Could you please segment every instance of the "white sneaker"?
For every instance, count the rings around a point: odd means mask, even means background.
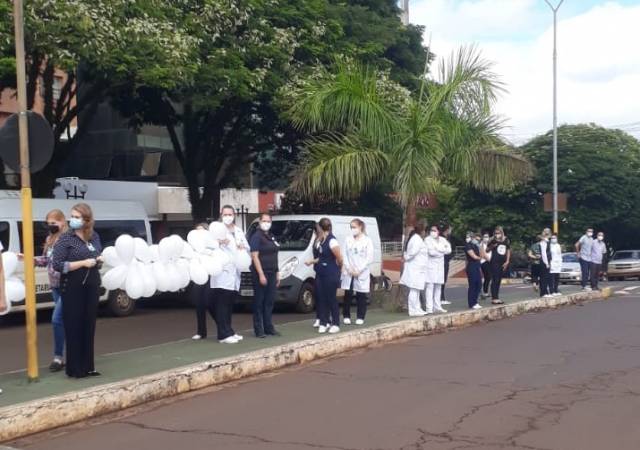
[[[1,388],[0,389],[0,394],[2,394],[2,392],[3,392]]]
[[[319,325],[318,328],[318,332],[321,333],[326,333],[327,329],[327,327],[323,325]]]
[[[352,324],[351,323],[351,319],[346,317],[343,320],[343,324],[348,325]]]
[[[554,297],[562,296],[562,294],[558,292],[555,293],[551,295],[555,296]]]
[[[341,330],[340,329],[338,326],[334,325],[333,325],[329,328],[328,332],[332,334],[337,333]]]
[[[442,308],[434,308],[434,312],[441,313],[447,313],[447,310],[446,310]]]
[[[362,319],[356,319],[356,320],[355,324],[358,325],[362,325],[364,324],[364,320]]]
[[[320,320],[318,319],[316,319],[313,324],[314,329],[315,328],[318,328],[320,325]]]
[[[194,340],[198,340],[202,339],[202,336],[198,334],[195,335],[191,337],[193,338],[190,339]]]
[[[546,294],[542,297],[545,298],[550,298],[554,296],[550,294]]]
[[[426,311],[425,311],[424,315],[429,315],[433,314],[433,311],[428,310]]]
[[[445,301],[441,301],[441,304],[444,305],[449,305],[453,304],[449,301],[443,300]]]
[[[232,337],[236,338],[236,340],[241,341],[243,340],[243,336],[241,335],[236,334]]]
[[[481,309],[482,307],[481,305],[476,303],[472,308],[473,309],[478,310],[476,309]]]
[[[590,291],[594,290],[590,287],[586,287],[586,289],[585,287],[586,291]]]
[[[429,314],[425,311],[420,311],[416,313],[412,313],[408,315],[411,317],[419,317]]]
[[[234,344],[238,343],[238,339],[234,336],[230,336],[222,340],[219,340],[220,343],[230,344]]]

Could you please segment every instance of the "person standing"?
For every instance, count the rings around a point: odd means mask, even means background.
[[[252,261],[251,271],[253,279],[254,289],[253,324],[256,337],[262,337],[266,335],[279,336],[280,334],[275,328],[272,322],[272,315],[277,289],[280,283],[280,277],[278,261],[279,244],[271,233],[272,217],[270,213],[265,212],[260,215],[259,228],[251,237],[250,246]]]
[[[425,293],[427,314],[435,312],[446,313],[447,311],[441,306],[441,290],[444,283],[444,256],[451,253],[451,247],[448,241],[443,237],[439,235],[438,227],[432,225],[429,235],[425,240],[428,256],[426,276],[426,288]]]
[[[319,237],[323,236],[324,232],[318,223],[315,223],[315,234],[314,245],[312,245],[312,253],[313,259],[305,261],[305,265],[309,266],[313,266],[315,272],[317,273],[318,269],[318,263],[320,255],[320,244]],[[313,324],[313,328],[319,328],[320,324],[320,308],[318,307],[318,303],[317,282],[314,285],[314,296],[316,300],[316,309],[315,307],[316,318]]]
[[[551,260],[549,269],[550,275],[549,279],[550,281],[550,294],[553,296],[560,296],[559,287],[560,274],[562,270],[562,248],[558,241],[558,238],[556,234],[552,234],[549,247],[550,247]]]
[[[441,293],[441,305],[450,305],[451,301],[447,301],[445,296],[446,284],[448,280],[449,271],[450,267],[450,262],[453,256],[452,252],[445,255],[444,258],[444,282],[442,286]],[[443,231],[441,236],[444,238],[451,244],[451,236],[452,230],[451,225],[447,224],[442,227]]]
[[[52,262],[53,248],[60,236],[68,230],[67,223],[64,213],[60,209],[55,209],[48,212],[45,219],[47,224],[48,231],[48,235],[45,241],[42,255],[34,258],[34,262],[37,267],[46,267],[48,273],[49,285],[54,305],[51,321],[53,331],[54,345],[53,359],[49,367],[50,372],[58,372],[64,368],[63,356],[64,352],[65,338],[63,319],[63,311],[60,290],[60,278],[61,274],[53,269]],[[24,256],[23,254],[18,254],[18,258],[22,260]]]
[[[229,205],[224,205],[221,210],[221,220],[226,229],[226,235],[224,239],[219,240],[219,248],[227,254],[228,262],[223,266],[223,270],[216,276],[211,276],[210,287],[211,302],[214,309],[214,317],[217,327],[217,338],[220,343],[235,344],[242,340],[243,336],[236,334],[232,326],[232,317],[234,301],[240,287],[241,273],[235,262],[236,252],[248,252],[249,246],[242,229],[235,225],[235,209]]]
[[[356,325],[363,325],[367,310],[368,295],[370,291],[371,279],[371,274],[369,266],[373,263],[374,257],[374,247],[371,238],[367,236],[365,223],[359,219],[355,219],[350,222],[350,227],[352,235],[347,237],[345,244],[344,264],[342,270],[342,282],[341,287],[345,292],[343,302],[343,323],[347,325],[351,323],[351,305],[354,295],[357,303],[357,310]]]
[[[540,243],[541,253],[541,259],[542,263],[540,267],[540,297],[551,297],[552,291],[551,274],[550,270],[551,266],[551,249],[549,239],[550,235],[545,228],[542,234]]]
[[[481,307],[478,302],[482,286],[481,260],[479,244],[479,236],[477,236],[472,232],[468,232],[467,235],[465,247],[466,265],[466,271],[468,282],[468,307],[472,309],[480,309]]]
[[[581,238],[576,242],[575,246],[577,257],[578,255],[581,271],[581,285],[584,291],[592,289],[587,285],[590,281],[591,253],[593,241],[593,228],[589,227]]]
[[[405,244],[403,257],[404,263],[400,283],[409,289],[408,300],[408,312],[409,316],[423,316],[428,313],[422,309],[420,298],[421,293],[425,291],[427,275],[428,256],[426,244],[424,240],[425,236],[425,223],[420,221],[415,226],[411,232]]]
[[[4,269],[2,255],[4,248],[2,242],[0,242],[0,313],[5,312],[8,306],[8,301],[6,297],[5,280]],[[0,387],[0,395],[3,391]]]
[[[499,297],[501,283],[504,271],[506,271],[510,263],[511,254],[510,241],[506,236],[502,227],[498,225],[494,231],[494,235],[487,245],[487,249],[491,254],[490,268],[491,272],[491,290],[492,304],[505,304]]]
[[[532,244],[527,253],[530,263],[532,284],[534,291],[538,292],[540,289],[540,284],[541,262],[542,257],[541,254],[541,247],[540,243],[542,239],[542,235],[538,235],[534,244]]]
[[[313,245],[316,249],[318,257],[310,262],[314,264],[316,274],[315,283],[315,288],[318,313],[320,320],[320,324],[318,328],[318,333],[336,333],[340,331],[339,325],[340,321],[338,304],[337,299],[337,290],[340,284],[340,274],[343,261],[339,243],[332,232],[332,224],[329,218],[322,218],[318,223],[320,228],[321,234],[317,236]]]
[[[599,290],[598,284],[604,256],[607,252],[607,247],[604,241],[604,232],[598,232],[597,239],[592,242],[590,259],[591,261],[590,269],[591,283],[591,290]]]
[[[484,233],[480,245],[481,261],[481,265],[483,280],[481,297],[485,299],[489,297],[489,290],[491,279],[491,265],[490,263],[492,255],[492,252],[487,250],[488,245],[490,241],[490,237],[488,233]]]
[[[210,280],[201,286],[193,282],[190,291],[191,298],[196,310],[197,328],[197,333],[191,337],[194,340],[206,339],[207,333],[206,314],[208,310],[212,318],[215,322],[215,312],[213,306],[209,301],[210,297]],[[195,226],[194,230],[208,230],[208,224],[204,223],[200,223]]]
[[[94,355],[94,342],[99,293],[101,282],[99,268],[102,261],[101,254],[102,246],[99,236],[94,230],[94,217],[90,206],[84,203],[80,203],[72,207],[69,224],[70,230],[60,235],[53,248],[52,259],[52,269],[61,274],[60,286],[67,357],[65,372],[69,377],[78,378],[101,375],[95,370]]]

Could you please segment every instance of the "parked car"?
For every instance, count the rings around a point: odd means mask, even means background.
[[[579,261],[578,256],[574,253],[563,253],[562,258],[562,264],[560,276],[560,283],[566,284],[573,283],[580,283],[581,279],[581,270]]]
[[[608,276],[610,280],[622,280],[633,277],[640,277],[640,250],[621,250],[615,252],[611,259],[609,260],[608,269]]]

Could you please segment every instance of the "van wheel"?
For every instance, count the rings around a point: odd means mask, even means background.
[[[314,288],[313,283],[307,281],[303,284],[299,294],[297,303],[296,304],[296,311],[300,313],[309,313],[313,311],[315,307]]]
[[[119,289],[109,293],[109,297],[107,303],[108,311],[113,315],[117,317],[123,317],[128,316],[132,314],[135,308],[135,301],[128,296],[125,291]]]

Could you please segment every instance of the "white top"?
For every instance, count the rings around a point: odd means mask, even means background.
[[[561,273],[562,267],[562,249],[560,243],[550,243],[551,257],[550,269],[550,273]]]
[[[427,266],[427,283],[444,284],[444,256],[450,254],[452,251],[450,243],[442,236],[435,238],[428,236],[425,241],[429,258]]]
[[[483,241],[483,242],[480,243],[480,247],[485,253],[487,257],[486,259],[484,258],[481,259],[481,264],[482,264],[491,260],[491,258],[492,252],[488,252],[486,251],[488,243],[487,243]]]
[[[550,245],[548,240],[544,239],[540,240],[541,256],[542,261],[547,268],[551,267],[550,266],[550,261],[548,260],[547,253],[547,246]]]
[[[369,265],[373,263],[374,257],[374,249],[372,240],[366,234],[361,234],[357,239],[352,236],[348,236],[345,242],[344,249],[344,259],[342,271],[342,281],[341,288],[347,290],[351,288],[352,278],[350,272],[353,271],[360,273],[353,281],[353,290],[356,292],[368,293],[370,290],[370,272]]]
[[[413,289],[417,289],[421,290],[425,288],[426,280],[426,275],[428,260],[428,254],[425,242],[419,234],[414,234],[409,241],[404,256],[404,265],[401,278],[399,283]]]
[[[249,246],[244,233],[240,228],[234,225],[234,230],[232,231],[227,228],[227,236],[226,238],[229,242],[225,245],[220,244],[220,249],[226,252],[230,258],[230,262],[223,267],[223,271],[218,276],[211,276],[210,287],[228,290],[239,291],[241,278],[241,271],[236,267],[234,254],[239,251],[249,252]]]

